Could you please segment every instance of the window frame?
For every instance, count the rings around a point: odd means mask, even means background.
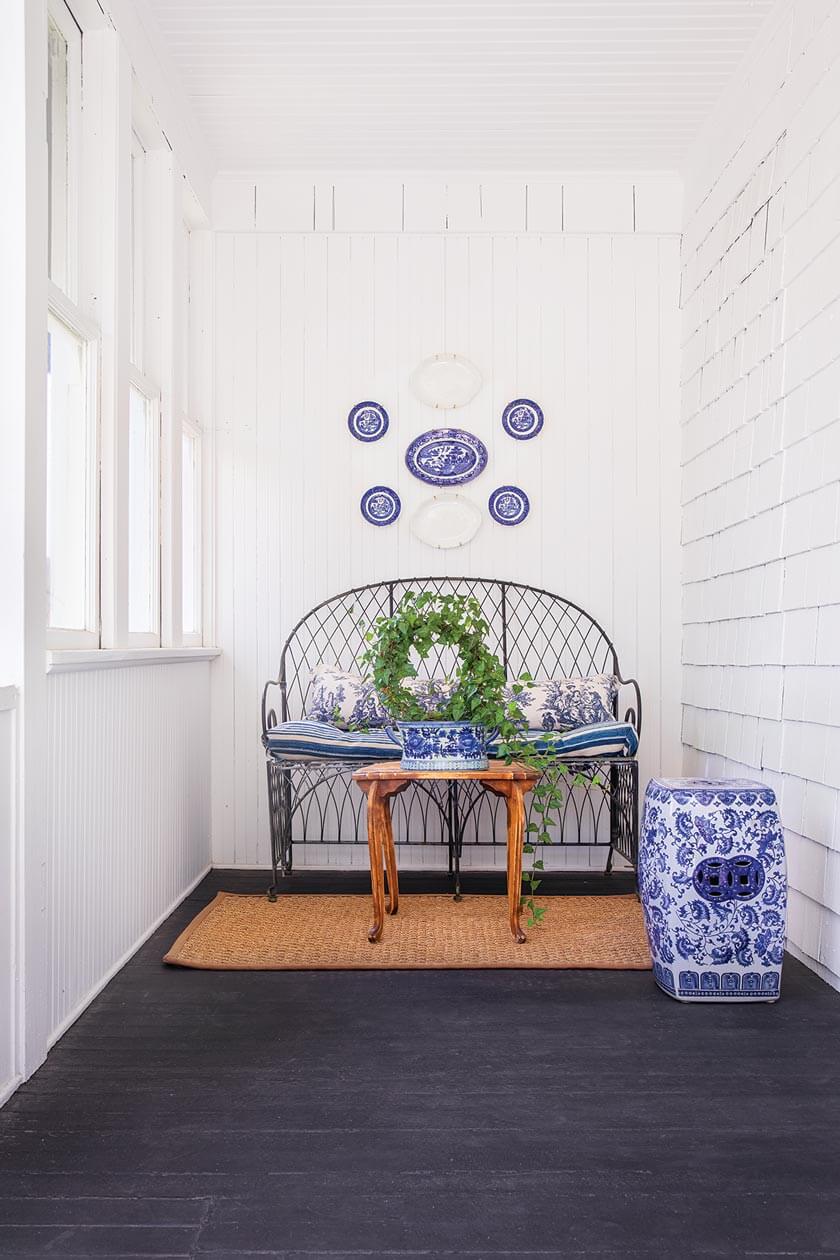
[[[157,630],[147,631],[130,630],[131,585],[130,538],[131,523],[129,513],[126,517],[126,588],[125,633],[126,645],[130,647],[139,646],[160,647],[162,642],[161,633],[162,601],[161,581],[162,567],[162,434],[162,398],[160,388],[133,364],[129,364],[128,372],[129,409],[130,411],[130,392],[132,388],[143,396],[153,409],[153,464],[156,488],[154,520],[155,524],[155,536],[152,554],[151,586],[153,594],[153,621],[157,626]],[[130,482],[130,464],[127,470],[127,496]],[[130,444],[126,431],[127,450]]]
[[[48,648],[91,648],[100,646],[100,508],[101,488],[100,465],[101,445],[99,393],[101,334],[93,321],[87,319],[53,282],[48,281],[48,314],[62,323],[85,344],[87,466],[91,491],[86,506],[86,532],[87,588],[85,592],[86,629],[70,629],[51,625],[49,618],[49,585],[48,592],[46,638]]]
[[[146,327],[145,275],[146,265],[146,244],[148,233],[147,171],[146,164],[148,150],[135,125],[132,125],[130,162],[129,239],[129,361],[141,373],[145,367]]]
[[[194,591],[194,601],[198,623],[198,629],[188,631],[185,627],[183,617],[183,594],[185,579],[183,536],[184,513],[183,498],[183,462],[181,472],[182,481],[181,512],[181,578],[182,596],[181,641],[186,646],[202,646],[204,617],[203,604],[203,551],[204,543],[202,531],[203,518],[203,433],[201,426],[182,413],[181,420],[182,462],[183,458],[183,441],[186,434],[194,443],[195,455],[193,477],[194,488],[193,519],[193,535],[197,542],[193,557],[192,570],[192,579]]]
[[[82,98],[83,30],[65,0],[48,0],[47,13],[47,28],[48,34],[47,57],[49,59],[49,26],[54,25],[67,44],[67,166],[64,287],[53,278],[52,269],[53,217],[52,176],[49,143],[47,158],[48,165],[47,254],[46,260],[48,283],[75,305],[79,295],[80,172],[82,151]],[[47,127],[52,124],[47,103]],[[49,78],[49,63],[46,72]]]
[[[85,629],[51,625],[48,569],[45,638],[47,649],[77,648],[89,650],[101,646],[101,559],[102,545],[100,519],[101,495],[101,329],[80,307],[81,212],[81,176],[83,145],[83,50],[84,28],[65,0],[48,0],[46,56],[49,62],[49,27],[54,26],[67,46],[67,161],[63,284],[53,278],[52,244],[54,239],[51,146],[47,144],[47,181],[49,193],[46,263],[47,279],[47,324],[53,316],[85,344],[86,396],[85,400],[87,484],[90,488],[85,507]],[[45,509],[49,512],[49,471],[46,467]],[[47,127],[51,126],[51,116],[48,112]]]

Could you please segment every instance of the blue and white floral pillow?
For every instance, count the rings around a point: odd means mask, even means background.
[[[322,664],[313,671],[305,716],[307,720],[333,724],[344,729],[355,727],[380,727],[388,721],[388,716],[372,680]],[[424,709],[432,713],[447,702],[455,683],[447,679],[407,678],[403,685],[417,697]]]
[[[387,718],[372,680],[365,680],[360,675],[321,664],[313,670],[305,716],[307,720],[328,723],[346,729],[350,727],[381,727]]]
[[[522,689],[517,695],[511,687],[506,691],[507,698],[514,700],[522,711],[527,728],[532,730],[563,731],[614,720],[614,704],[617,693],[617,681],[615,676],[604,674],[572,679],[540,679],[520,684]]]

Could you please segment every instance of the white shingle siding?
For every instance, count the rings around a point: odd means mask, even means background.
[[[753,53],[694,148],[687,173],[687,210],[682,258],[682,420],[684,749],[687,773],[757,774],[778,789],[787,830],[791,893],[789,931],[792,948],[840,987],[840,416],[840,6],[814,0],[794,0],[774,12]]]

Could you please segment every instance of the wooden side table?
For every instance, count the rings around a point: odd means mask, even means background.
[[[382,934],[386,909],[384,872],[387,871],[388,900],[387,914],[397,914],[399,899],[397,864],[391,821],[390,799],[404,790],[411,782],[425,781],[473,780],[505,799],[507,812],[507,893],[510,930],[516,941],[521,944],[527,939],[520,925],[522,861],[525,832],[525,794],[533,788],[539,777],[538,773],[519,763],[491,763],[486,771],[425,771],[403,770],[396,760],[367,765],[353,773],[353,778],[367,796],[367,818],[374,920],[367,936],[371,943],[377,942]]]

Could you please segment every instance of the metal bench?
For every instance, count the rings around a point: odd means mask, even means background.
[[[490,627],[489,641],[512,681],[527,671],[533,677],[581,677],[598,673],[615,674],[620,685],[613,713],[618,722],[621,688],[632,688],[634,695],[622,718],[641,734],[642,706],[637,680],[622,678],[615,647],[604,630],[586,611],[563,597],[519,583],[490,579],[431,577],[379,582],[340,593],[313,608],[293,628],[283,648],[277,678],[266,683],[262,699],[262,740],[266,751],[273,876],[270,895],[276,893],[277,879],[291,873],[295,842],[367,844],[365,802],[350,776],[360,764],[381,758],[381,753],[348,760],[339,755],[311,757],[271,749],[272,732],[278,728],[277,701],[281,723],[299,721],[305,713],[312,670],[321,663],[360,673],[366,631],[378,615],[392,613],[407,590],[469,595],[477,600]],[[633,755],[594,756],[562,756],[577,785],[567,792],[553,831],[553,842],[562,845],[590,845],[607,848],[605,874],[611,871],[616,852],[635,868],[638,848],[638,763]],[[497,798],[471,786],[418,784],[401,796],[394,817],[395,838],[399,844],[446,844],[457,893],[464,845],[504,845],[504,828]],[[430,678],[442,669],[442,658],[428,657],[420,669]]]

